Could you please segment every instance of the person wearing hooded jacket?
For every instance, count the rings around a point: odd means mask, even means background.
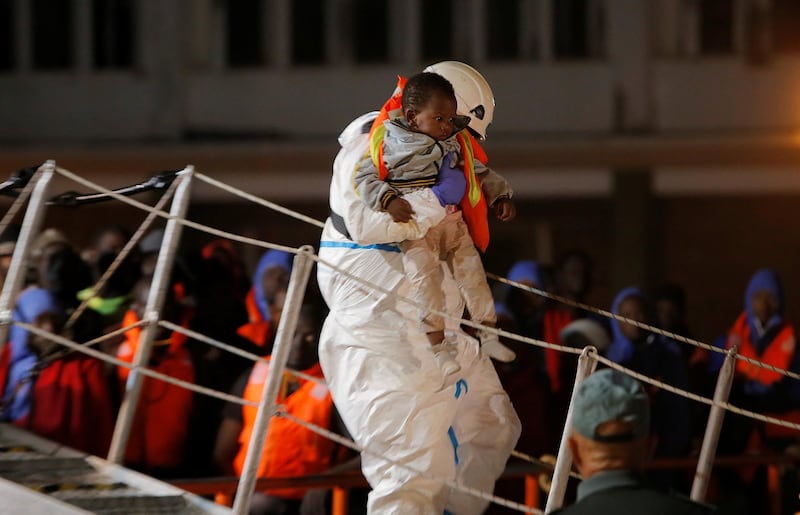
[[[268,355],[271,351],[272,343],[282,309],[292,265],[292,253],[272,249],[265,252],[260,259],[253,277],[252,285],[245,299],[248,316],[248,322],[238,328],[237,333],[256,344],[263,350],[263,354]]]
[[[445,480],[453,480],[485,492],[491,492],[520,434],[519,420],[488,357],[481,354],[478,341],[458,330],[458,321],[447,320],[448,328],[459,340],[456,358],[462,370],[446,377],[436,365],[426,337],[416,322],[416,309],[396,297],[409,293],[400,250],[393,242],[419,238],[447,215],[430,187],[405,196],[416,213],[413,223],[395,224],[388,213],[372,210],[363,204],[353,189],[352,176],[368,147],[368,132],[378,113],[373,111],[356,119],[339,136],[341,148],[334,162],[330,193],[331,215],[326,222],[320,242],[318,281],[321,292],[330,309],[320,338],[320,362],[337,409],[356,443],[362,448],[362,470],[371,487],[367,510],[373,514],[479,514],[485,510],[489,502],[446,486]],[[428,68],[451,81],[459,99],[458,112],[463,115],[480,106],[481,118],[474,117],[472,128],[482,138],[491,119],[493,104],[492,92],[481,75],[463,63],[444,62]],[[458,314],[464,311],[453,278],[446,280],[448,312]]]
[[[670,385],[684,390],[688,389],[688,372],[680,349],[675,341],[613,318],[611,322],[612,339],[607,352],[608,358],[635,371]],[[646,389],[649,395],[652,407],[652,431],[658,439],[655,451],[655,457],[684,457],[689,450],[691,436],[689,402],[686,398],[651,385],[647,385]],[[628,287],[621,290],[614,299],[611,310],[614,314],[642,323],[650,323],[651,317],[649,303],[643,291],[637,287]]]

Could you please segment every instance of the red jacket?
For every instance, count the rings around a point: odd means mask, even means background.
[[[125,463],[146,469],[170,469],[178,467],[182,463],[184,446],[187,438],[192,407],[193,392],[185,388],[153,378],[145,377],[126,449]],[[182,333],[172,332],[169,348],[152,356],[149,368],[157,372],[191,383],[195,381],[194,370],[189,353],[183,344],[186,339]],[[139,327],[126,331],[125,338],[118,351],[117,358],[132,363],[139,341],[141,330]],[[123,321],[125,327],[137,322],[136,313],[128,310]],[[118,367],[118,375],[123,388],[129,373],[129,368]]]

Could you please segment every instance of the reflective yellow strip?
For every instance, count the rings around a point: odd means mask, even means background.
[[[467,193],[470,206],[475,207],[479,202],[481,198],[481,190],[476,177],[475,172],[473,150],[469,136],[464,129],[459,136],[460,141],[468,180],[468,189]]]
[[[381,164],[379,161],[379,152],[384,140],[386,131],[385,125],[381,124],[375,128],[370,137],[370,152],[374,165],[379,172],[381,168]]]

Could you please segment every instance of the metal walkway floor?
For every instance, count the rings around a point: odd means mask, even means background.
[[[11,425],[0,423],[0,510],[0,514],[50,515],[57,514],[82,514],[91,513],[120,515],[153,514],[197,515],[204,514],[230,514],[229,509],[160,481],[93,456],[87,455],[44,439]]]

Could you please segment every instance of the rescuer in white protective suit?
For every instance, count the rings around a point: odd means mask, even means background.
[[[320,242],[318,283],[330,310],[320,337],[319,359],[335,403],[351,435],[362,449],[362,470],[371,487],[368,504],[369,514],[430,515],[466,515],[483,513],[489,502],[446,485],[443,480],[455,481],[490,494],[520,434],[520,422],[488,357],[481,354],[478,341],[458,330],[458,321],[448,320],[448,327],[456,333],[459,372],[445,377],[436,364],[427,339],[417,322],[415,307],[393,296],[409,293],[400,250],[392,242],[419,238],[447,214],[429,187],[404,197],[416,212],[414,223],[395,224],[387,213],[372,210],[357,198],[351,179],[368,148],[368,132],[377,111],[357,118],[338,137],[342,147],[334,162],[330,194],[331,215],[326,222]],[[446,77],[453,84],[458,102],[458,113],[472,116],[470,127],[482,140],[493,113],[494,101],[489,85],[477,71],[462,63],[448,61],[425,68]],[[452,279],[446,287],[449,312],[460,317],[464,307]],[[381,293],[372,284],[392,293]]]

